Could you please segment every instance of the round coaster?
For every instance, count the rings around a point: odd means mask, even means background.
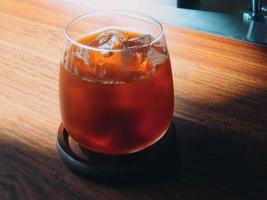
[[[176,168],[177,162],[177,149],[176,144],[175,129],[173,124],[171,124],[168,130],[160,140],[147,149],[134,153],[123,155],[107,155],[91,151],[80,146],[68,133],[62,123],[58,130],[57,142],[56,146],[59,153],[64,162],[66,163],[69,168],[80,175],[99,180],[122,179],[132,179],[157,176],[163,175],[170,172],[172,169]]]

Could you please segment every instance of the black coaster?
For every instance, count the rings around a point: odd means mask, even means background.
[[[107,155],[94,152],[81,147],[77,142],[73,140],[61,124],[58,130],[58,134],[56,147],[61,157],[70,169],[79,174],[86,177],[100,180],[123,179],[127,179],[129,180],[139,178],[160,176],[161,175],[165,176],[173,170],[175,170],[177,165],[177,150],[174,124],[172,124],[165,135],[160,140],[150,147],[144,150],[138,152],[125,155]]]

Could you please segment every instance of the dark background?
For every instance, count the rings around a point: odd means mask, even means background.
[[[239,12],[250,7],[251,1],[252,0],[177,0],[177,3],[178,7],[183,8],[195,9],[208,11],[223,12],[228,12],[226,13],[233,12]],[[262,1],[264,5],[267,5],[267,0],[264,0]]]

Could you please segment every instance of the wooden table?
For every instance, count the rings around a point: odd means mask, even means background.
[[[171,200],[176,199],[264,199],[267,189],[267,69],[267,51],[266,47],[198,32],[180,27],[164,25],[167,40],[172,62],[175,90],[175,120],[177,132],[177,142],[180,147],[182,165],[179,178],[175,176],[167,180],[155,181],[149,184],[142,184],[120,185],[114,186],[95,183],[72,174],[61,161],[55,148],[56,133],[60,120],[58,100],[58,66],[60,58],[60,50],[64,41],[63,29],[67,22],[75,16],[91,10],[59,1],[47,0],[42,1],[30,0],[0,0],[0,199],[109,199],[119,200],[132,199],[136,200],[161,199]]]

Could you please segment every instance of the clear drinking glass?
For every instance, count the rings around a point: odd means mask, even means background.
[[[162,137],[170,125],[173,113],[174,99],[173,83],[170,60],[161,23],[155,19],[135,12],[123,11],[111,11],[109,12],[98,12],[78,17],[69,23],[65,30],[66,41],[60,67],[59,93],[62,122],[71,137],[83,147],[97,153],[121,155],[140,151],[152,145]]]

